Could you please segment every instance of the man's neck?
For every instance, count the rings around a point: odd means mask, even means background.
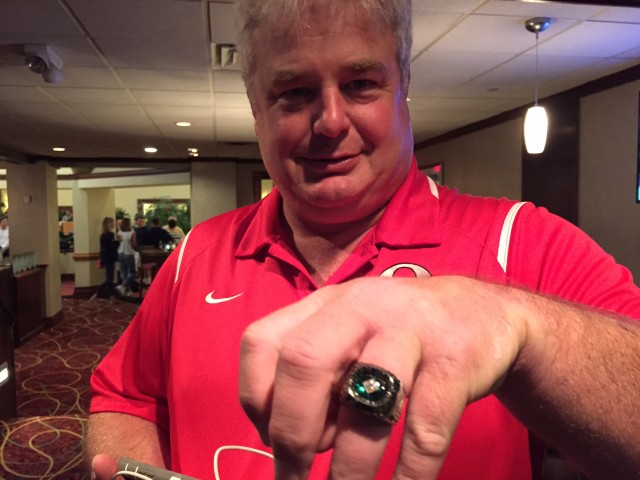
[[[382,216],[383,208],[373,214],[360,220],[337,225],[309,225],[292,215],[284,213],[284,220],[289,227],[293,245],[300,259],[318,286],[323,286],[331,276],[347,258],[365,236],[375,225]]]

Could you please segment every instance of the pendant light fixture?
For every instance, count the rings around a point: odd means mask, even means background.
[[[529,154],[538,154],[543,152],[546,144],[548,125],[548,119],[546,111],[543,107],[538,105],[538,37],[539,33],[544,31],[550,26],[550,19],[546,17],[535,17],[525,21],[525,27],[527,31],[535,33],[536,38],[535,65],[535,101],[534,106],[529,108],[526,114],[524,125],[524,135],[526,148]]]

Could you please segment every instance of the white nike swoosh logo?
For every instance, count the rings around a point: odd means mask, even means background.
[[[236,295],[230,297],[222,298],[213,298],[213,294],[215,293],[215,290],[206,295],[205,300],[208,304],[217,304],[226,302],[234,299],[242,295],[244,293],[240,293]]]

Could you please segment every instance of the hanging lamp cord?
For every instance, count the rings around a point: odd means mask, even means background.
[[[539,32],[537,31],[535,32],[536,42],[535,64],[535,69],[534,90],[535,106],[538,106],[538,38]]]

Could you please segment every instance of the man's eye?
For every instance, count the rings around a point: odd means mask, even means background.
[[[374,86],[374,82],[370,80],[366,79],[359,79],[349,82],[348,87],[353,90],[365,90],[370,88]]]
[[[301,87],[297,88],[293,88],[285,91],[280,94],[280,98],[287,101],[294,101],[299,100],[309,95],[310,91],[309,89]]]

